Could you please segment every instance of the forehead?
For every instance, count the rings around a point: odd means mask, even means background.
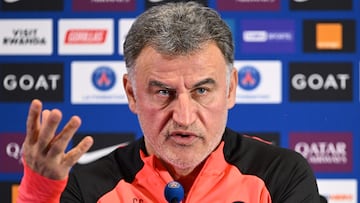
[[[158,52],[153,48],[148,46],[144,48],[138,57],[135,64],[135,70],[137,73],[142,75],[150,73],[155,74],[157,73],[165,76],[166,74],[183,75],[190,75],[199,73],[212,72],[218,72],[218,74],[222,72],[226,72],[226,62],[224,57],[222,53],[215,43],[207,43],[202,46],[202,48],[196,51],[186,55],[174,55],[176,56],[165,55]]]

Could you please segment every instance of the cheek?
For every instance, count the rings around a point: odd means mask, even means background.
[[[138,113],[137,113],[140,124],[144,133],[147,134],[159,133],[160,131],[160,127],[165,124],[163,124],[165,121],[164,117],[161,112],[161,110],[155,108],[150,105],[144,103],[140,105],[138,105]]]
[[[149,106],[142,104],[140,106],[139,104],[137,108],[138,112],[138,115],[141,119],[142,122],[147,121],[157,120],[155,119],[156,115],[156,110],[153,108],[152,108]]]
[[[214,126],[219,126],[223,125],[224,121],[228,120],[227,119],[228,112],[227,103],[224,99],[220,99],[219,97],[219,100],[208,106],[202,111],[203,113],[201,117],[202,117],[202,122],[204,123],[212,128],[214,128]]]
[[[227,105],[227,99],[225,94],[217,94],[213,99],[211,103],[208,105],[206,107],[207,110],[214,115],[222,114],[224,112],[228,110]],[[212,119],[216,119],[216,116],[212,116],[215,117]]]

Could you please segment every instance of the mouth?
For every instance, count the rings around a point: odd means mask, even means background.
[[[185,145],[183,146],[190,145],[198,138],[200,137],[195,134],[190,132],[180,131],[176,131],[169,134],[169,139],[176,143],[176,144],[181,145]]]

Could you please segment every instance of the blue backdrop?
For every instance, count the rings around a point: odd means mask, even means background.
[[[235,58],[239,63],[239,71],[243,65],[240,61],[249,61],[248,65],[258,71],[264,82],[279,74],[279,86],[274,92],[265,88],[259,92],[255,92],[256,87],[248,86],[249,90],[241,90],[241,83],[238,88],[243,92],[238,98],[238,104],[230,111],[228,126],[238,131],[262,135],[265,139],[267,134],[276,135],[269,140],[277,139],[276,144],[286,148],[292,148],[302,141],[308,143],[309,149],[301,148],[302,152],[308,151],[313,157],[334,159],[338,156],[344,156],[347,163],[321,163],[320,169],[314,169],[318,179],[350,179],[356,182],[360,180],[359,156],[360,140],[359,65],[360,58],[359,41],[360,1],[353,1],[348,5],[342,0],[338,0],[338,6],[321,10],[321,4],[328,7],[325,0],[303,6],[293,1],[260,1],[252,6],[240,7],[245,1],[220,1],[211,0],[202,2],[219,11],[233,31],[236,49]],[[45,98],[44,108],[61,108],[65,120],[76,114],[82,118],[82,125],[78,133],[93,133],[134,134],[136,138],[142,136],[136,117],[121,100],[114,97],[106,104],[106,98],[99,100],[83,99],[76,104],[72,99],[72,86],[79,83],[78,78],[74,78],[73,71],[82,67],[72,67],[72,62],[95,61],[122,61],[123,57],[120,51],[120,19],[134,18],[151,5],[152,1],[136,1],[131,7],[132,1],[118,1],[119,7],[91,7],[90,1],[76,1],[65,0],[39,11],[27,5],[27,10],[14,7],[3,0],[0,12],[0,51],[0,71],[2,92],[0,90],[0,138],[25,134],[25,124],[30,98],[36,97],[34,87],[28,91],[18,89],[14,91],[5,87],[11,83],[4,78],[12,72],[19,77],[38,68],[30,65],[40,63],[62,65],[61,79],[57,80],[57,94],[63,94],[62,98],[51,100],[52,96],[45,93],[39,96]],[[88,54],[83,51],[75,54],[67,52],[61,53],[61,29],[71,29],[71,24],[59,29],[60,19],[109,19],[113,22],[110,26],[113,33],[112,48],[107,52]],[[33,19],[51,19],[52,41],[46,41],[46,45],[52,44],[51,53],[36,51],[40,49],[23,46],[20,42],[10,45],[6,41],[7,37],[15,39],[17,35],[13,32],[18,27],[5,24],[8,19],[16,20]],[[22,174],[18,171],[4,168],[6,161],[6,150],[13,150],[2,139],[0,166],[0,182],[18,182]],[[291,81],[294,74],[301,72],[307,77],[307,88],[302,91],[295,88]],[[271,73],[263,72],[267,65],[256,65],[257,61],[280,62],[280,70],[276,69]],[[21,24],[31,37],[31,28],[37,28],[36,38],[46,34],[41,24]],[[320,141],[310,136],[324,133],[338,133],[336,138],[321,137]],[[345,63],[349,64],[349,69],[342,69],[340,65],[330,69],[328,64]],[[321,86],[319,91],[309,88],[311,82],[314,86],[319,85],[319,78],[325,79]],[[345,155],[336,147],[338,143],[346,143]],[[101,43],[101,39],[87,38],[88,43]],[[310,74],[319,73],[320,77],[311,81]],[[344,74],[350,77],[342,80],[336,74]],[[291,137],[295,133],[304,134],[303,139],[297,136]],[[344,133],[350,134],[350,138],[342,140]],[[314,68],[305,68],[314,63],[319,64]],[[327,143],[322,152],[320,142]],[[270,99],[275,93],[280,99]],[[17,54],[16,47],[25,52]],[[247,33],[244,31],[260,31],[264,32]],[[261,2],[269,2],[264,8]],[[80,40],[72,39],[81,46]],[[44,79],[51,85],[50,78]],[[245,96],[247,94],[252,95],[250,99]],[[294,67],[301,62],[300,68]],[[348,202],[355,201],[353,196]],[[86,28],[79,24],[80,29]],[[325,83],[330,87],[326,90]],[[21,67],[14,65],[21,63]],[[88,69],[84,68],[84,75]],[[329,75],[335,76],[329,79]],[[32,1],[37,3],[42,1]]]

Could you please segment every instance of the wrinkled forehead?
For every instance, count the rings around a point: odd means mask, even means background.
[[[226,68],[227,68],[225,60],[218,47],[213,44],[209,44],[200,51],[185,55],[165,55],[148,46],[142,51],[137,60],[135,67],[137,80],[146,81],[158,81],[162,83],[172,85],[178,82],[186,84],[186,86],[192,86],[200,81],[211,78],[214,80],[224,77],[226,74]]]
[[[147,46],[143,48],[136,60],[135,69],[144,66],[150,66],[154,67],[160,66],[170,68],[176,68],[178,64],[180,68],[182,64],[183,65],[190,65],[196,67],[201,68],[209,66],[222,66],[225,68],[227,65],[225,58],[223,54],[216,44],[216,43],[210,41],[206,43],[203,43],[200,48],[187,53],[179,53],[181,54],[176,53],[159,51],[156,47],[151,46]]]

